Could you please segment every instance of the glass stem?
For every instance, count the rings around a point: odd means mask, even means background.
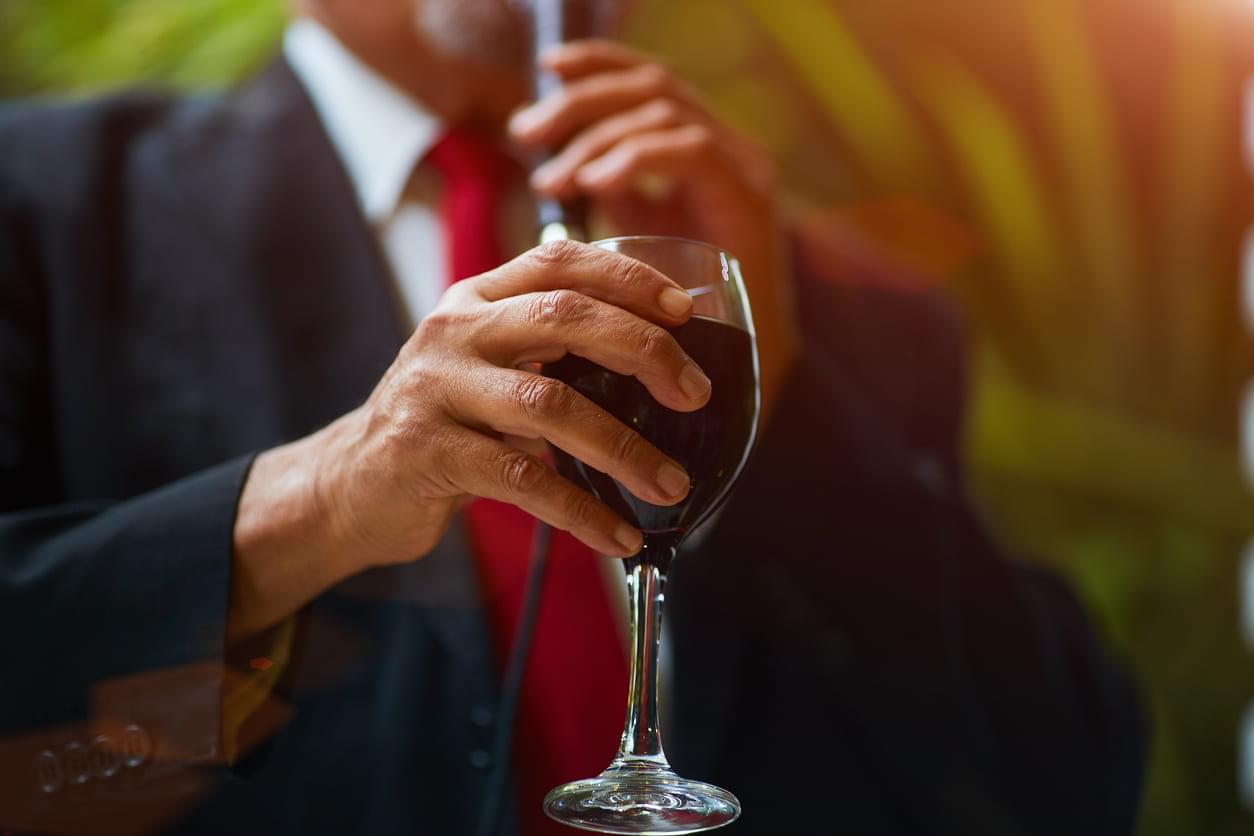
[[[627,714],[619,752],[610,768],[669,768],[662,746],[658,715],[658,663],[665,578],[658,566],[650,562],[635,560],[630,562],[627,581],[630,614],[631,656]]]

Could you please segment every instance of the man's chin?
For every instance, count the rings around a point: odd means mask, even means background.
[[[415,0],[415,27],[422,40],[433,48],[458,61],[492,70],[520,68],[525,60],[527,31],[519,12],[509,0]]]

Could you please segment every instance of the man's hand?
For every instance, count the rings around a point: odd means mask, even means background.
[[[690,480],[681,467],[636,433],[564,384],[527,370],[533,364],[555,361],[570,351],[616,372],[635,376],[661,404],[679,411],[697,410],[709,400],[710,382],[665,329],[682,324],[691,315],[692,299],[676,283],[639,261],[582,244],[556,242],[530,251],[493,271],[454,285],[411,337],[366,403],[320,432],[259,456],[242,494],[236,530],[230,633],[237,638],[271,625],[335,582],[369,567],[412,560],[428,552],[443,533],[458,505],[475,496],[510,502],[604,553],[625,556],[638,552],[643,535],[592,496],[561,477],[540,459],[504,443],[502,436],[543,439],[609,475],[647,502],[670,506],[687,495]]]
[[[514,115],[510,132],[522,146],[557,151],[551,159],[533,173],[532,186],[538,191],[561,199],[586,194],[620,233],[677,235],[711,242],[740,257],[753,308],[762,364],[764,403],[769,405],[796,352],[797,341],[776,202],[775,172],[771,160],[759,146],[714,118],[692,89],[662,64],[613,41],[583,41],[566,44],[542,56],[541,63],[564,80],[558,91]]]

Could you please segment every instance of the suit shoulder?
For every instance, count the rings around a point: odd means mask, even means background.
[[[939,361],[952,362],[964,351],[965,331],[960,310],[950,297],[935,289],[897,287],[856,280],[836,281],[802,270],[798,275],[798,294],[803,324],[808,334],[821,337],[841,350],[873,355],[866,358],[871,362],[898,358],[921,362],[925,366],[934,366]]]
[[[966,346],[964,325],[957,305],[937,289],[913,288],[855,278],[834,279],[803,267],[797,278],[798,307],[807,350],[830,375],[841,379],[871,411],[896,429],[911,448],[938,456],[947,470],[957,470],[966,393]]]
[[[11,100],[0,105],[0,194],[8,208],[50,211],[64,210],[90,201],[91,193],[123,178],[136,152],[146,143],[166,137],[200,105],[201,97],[182,97],[154,91],[129,91],[121,93],[79,100],[36,99]]]

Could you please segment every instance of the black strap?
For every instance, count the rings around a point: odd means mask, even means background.
[[[500,699],[496,714],[496,724],[491,752],[492,766],[476,836],[495,836],[500,825],[504,807],[517,703],[537,614],[548,556],[551,528],[538,520],[533,538],[523,605],[505,669]]]

